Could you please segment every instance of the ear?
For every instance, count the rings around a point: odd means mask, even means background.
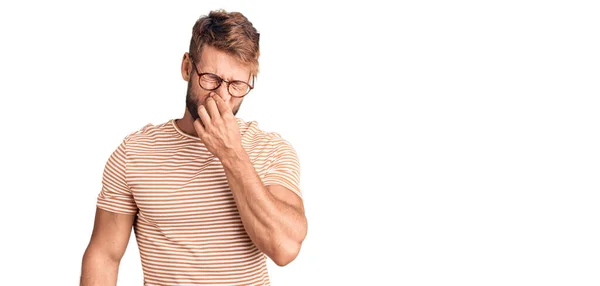
[[[183,56],[181,66],[181,71],[182,77],[185,81],[189,81],[191,76],[190,76],[192,68],[191,67],[191,60],[190,56],[188,52],[185,52]]]

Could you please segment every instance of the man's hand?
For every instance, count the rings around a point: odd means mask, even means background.
[[[243,149],[241,143],[241,136],[237,121],[231,109],[223,100],[219,95],[212,95],[207,98],[204,105],[202,105],[198,108],[198,112],[200,119],[195,120],[193,124],[197,134],[211,153],[221,160],[225,157],[235,153]]]

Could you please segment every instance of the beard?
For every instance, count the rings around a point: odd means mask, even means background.
[[[186,95],[186,108],[193,118],[194,121],[200,118],[199,114],[198,113],[199,102],[198,101],[198,97],[193,96],[191,93],[191,88],[192,82],[190,81],[192,80],[188,81],[188,85]],[[239,105],[234,108],[233,108],[232,112],[235,116],[239,110],[241,103]]]
[[[191,81],[192,80],[188,81],[188,85],[186,95],[186,108],[193,118],[194,122],[195,121],[199,118],[200,118],[198,112],[198,102],[197,98],[192,97],[191,92]]]

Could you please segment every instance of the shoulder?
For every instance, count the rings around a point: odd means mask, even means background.
[[[158,124],[149,123],[140,128],[135,131],[128,134],[124,139],[124,144],[129,145],[139,143],[149,143],[154,141],[167,131],[168,127],[169,127],[170,121]]]
[[[244,145],[251,149],[259,149],[263,151],[276,151],[287,150],[295,153],[295,150],[290,141],[285,138],[278,132],[264,129],[260,127],[258,121],[245,121],[241,119],[237,119],[240,123],[240,131],[242,134],[242,140]]]
[[[240,132],[242,135],[242,140],[255,142],[259,142],[264,144],[277,145],[291,145],[291,143],[287,140],[278,132],[263,129],[257,121],[245,121],[241,118],[237,118],[240,128]]]

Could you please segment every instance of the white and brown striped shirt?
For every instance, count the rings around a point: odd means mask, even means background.
[[[137,243],[139,247],[144,275],[144,285],[270,285],[266,264],[266,256],[256,248],[245,231],[220,160],[210,153],[200,139],[183,133],[172,120],[158,125],[150,124],[127,136],[109,158],[104,169],[101,192],[98,196],[97,205],[100,209],[121,214],[138,215],[134,227]],[[279,184],[301,196],[299,183],[300,169],[298,158],[294,148],[277,133],[261,131],[256,121],[247,122],[236,117],[242,136],[242,144],[264,185]]]

